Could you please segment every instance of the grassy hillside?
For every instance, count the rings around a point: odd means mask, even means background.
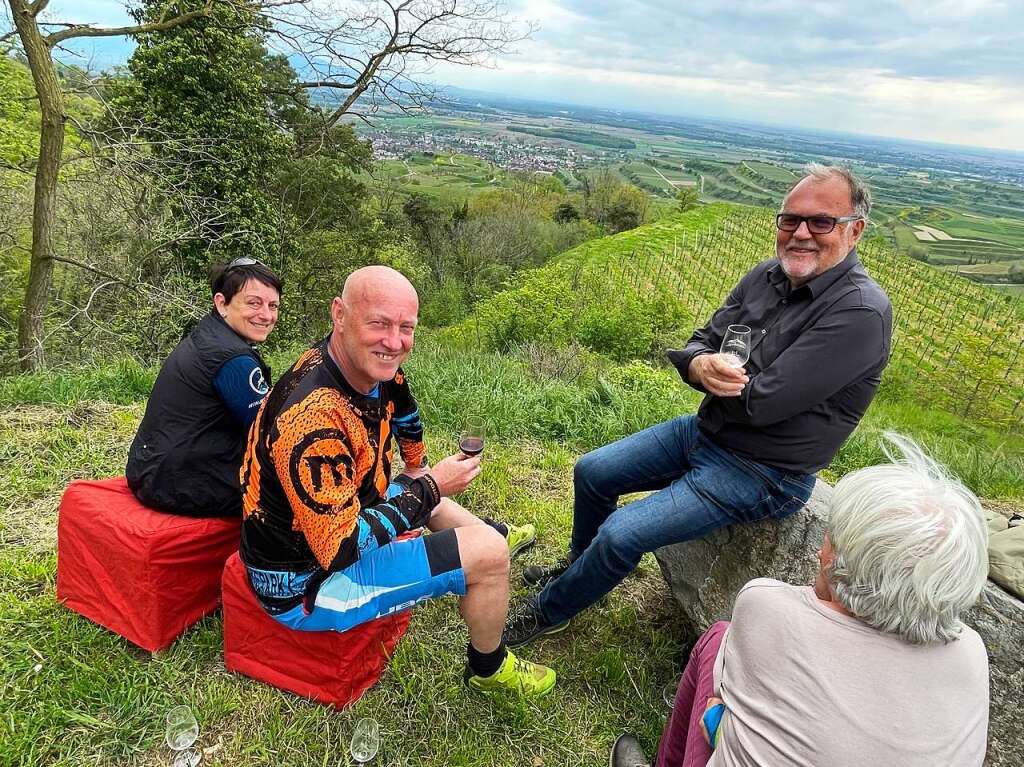
[[[702,323],[745,271],[774,252],[774,235],[768,212],[715,205],[616,236],[589,242],[522,278],[518,286],[481,304],[475,317],[457,331],[491,348],[505,349],[527,340],[559,345],[575,341],[592,350],[622,360],[638,357],[659,358],[664,348],[682,342],[697,323]],[[1024,340],[1019,332],[1024,322],[1024,308],[1011,298],[951,274],[944,273],[900,255],[879,238],[861,245],[863,264],[889,294],[895,310],[894,351],[884,387],[902,401],[1020,431],[1024,418]]]
[[[225,671],[221,660],[221,616],[209,616],[165,653],[152,658],[55,603],[56,509],[63,489],[73,478],[120,474],[155,371],[126,364],[115,368],[7,379],[0,384],[0,673],[6,683],[0,703],[0,765],[158,766],[172,758],[162,742],[164,713],[175,704],[189,703],[200,720],[204,765],[350,765],[346,746],[355,719],[371,715],[381,723],[381,765],[590,767],[604,763],[615,735],[624,730],[637,731],[650,752],[655,746],[667,711],[659,692],[681,669],[686,650],[676,607],[651,556],[609,599],[577,618],[568,631],[529,648],[523,655],[553,665],[561,676],[553,694],[540,702],[483,699],[460,685],[466,638],[452,598],[418,607],[407,636],[382,679],[353,709],[338,713]],[[461,500],[474,511],[517,522],[536,521],[540,531],[538,547],[513,565],[513,586],[521,596],[521,567],[558,557],[569,535],[572,467],[580,452],[695,407],[699,398],[671,373],[640,363],[615,364],[572,345],[559,351],[533,342],[506,354],[456,347],[429,333],[421,339],[408,367],[427,420],[430,452],[437,457],[455,449],[455,434],[467,412],[489,413],[489,436],[483,475]],[[914,435],[980,493],[1018,503],[1024,496],[1024,451],[1021,439],[981,428],[974,422],[881,398],[826,477],[879,460],[878,431],[891,426]]]
[[[175,704],[188,703],[200,719],[204,765],[349,765],[348,742],[354,720],[371,715],[382,725],[380,765],[581,767],[604,763],[615,735],[631,729],[652,752],[667,713],[659,690],[678,675],[686,654],[677,609],[652,557],[609,598],[577,618],[568,631],[530,647],[522,655],[555,666],[560,682],[542,702],[483,698],[461,687],[466,634],[451,598],[417,608],[409,632],[380,682],[351,710],[336,712],[224,671],[221,654],[221,617],[211,615],[164,653],[152,658],[57,604],[54,593],[57,506],[64,488],[74,478],[119,475],[156,371],[125,362],[114,367],[0,379],[0,646],[0,674],[5,681],[0,704],[0,765],[169,765],[171,756],[162,742],[164,713]],[[771,252],[761,218],[720,204],[575,248],[482,304],[473,319],[455,328],[422,333],[407,368],[424,413],[432,456],[453,452],[456,434],[467,414],[487,414],[489,434],[483,475],[461,499],[473,511],[516,522],[535,521],[540,529],[538,547],[513,565],[513,587],[522,596],[521,567],[561,555],[571,527],[572,467],[580,453],[696,407],[701,398],[657,362],[656,350],[685,338],[747,266]],[[950,351],[945,334],[966,349],[982,343],[971,334],[984,333],[990,360],[1006,365],[1005,355],[992,347],[1007,307],[977,286],[897,258],[884,249],[868,248],[864,260],[891,292],[900,318],[897,358],[864,422],[825,473],[826,480],[880,460],[879,433],[891,427],[915,437],[983,497],[1019,507],[1024,498],[1024,436],[1019,428],[995,425],[1002,400],[988,395],[999,371],[978,370],[977,400],[966,413],[930,380],[970,388],[970,358],[956,351],[951,364],[962,385],[914,366],[936,364]],[[280,371],[298,350],[271,360]]]

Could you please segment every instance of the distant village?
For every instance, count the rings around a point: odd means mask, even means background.
[[[380,160],[401,159],[411,153],[430,152],[437,154],[463,154],[481,159],[507,170],[524,171],[552,174],[560,170],[572,170],[620,159],[625,156],[623,152],[591,148],[583,149],[505,133],[482,136],[459,131],[450,131],[434,127],[429,130],[409,130],[393,131],[386,128],[360,130],[360,135],[372,142],[375,157]]]

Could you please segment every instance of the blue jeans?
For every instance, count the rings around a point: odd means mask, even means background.
[[[714,444],[698,431],[696,416],[683,416],[647,429],[584,455],[574,467],[574,519],[570,550],[577,558],[566,572],[545,587],[537,600],[544,616],[551,624],[567,620],[608,593],[638,565],[643,554],[667,545],[697,538],[729,524],[788,516],[804,506],[816,482],[813,474],[792,474],[741,457]],[[656,491],[643,498],[617,508],[619,495],[644,491]]]

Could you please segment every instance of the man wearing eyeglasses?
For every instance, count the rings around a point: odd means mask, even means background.
[[[524,581],[542,590],[512,607],[505,631],[505,643],[514,648],[565,628],[572,617],[605,595],[638,565],[643,554],[669,544],[697,538],[726,525],[787,516],[802,507],[812,493],[816,472],[828,465],[862,417],[875,394],[890,353],[892,310],[888,297],[860,265],[855,247],[865,229],[871,197],[863,182],[846,169],[812,164],[786,197],[776,220],[776,256],[748,271],[704,327],[697,330],[683,349],[668,354],[686,383],[706,395],[696,414],[678,417],[588,453],[575,466],[574,524],[567,557],[551,566],[525,568]],[[741,367],[718,351],[730,324],[750,327],[750,359]],[[617,508],[620,495],[649,491],[650,495]]]

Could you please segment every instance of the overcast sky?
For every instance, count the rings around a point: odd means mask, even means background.
[[[688,116],[706,116],[933,141],[1024,150],[1024,0],[828,0],[510,0],[511,15],[540,24],[532,38],[517,45],[517,54],[501,57],[492,69],[440,67],[433,74],[439,82],[524,97]],[[116,0],[54,0],[50,6],[53,19],[125,24],[123,5]],[[91,50],[104,64],[127,55],[126,45],[106,43]]]

